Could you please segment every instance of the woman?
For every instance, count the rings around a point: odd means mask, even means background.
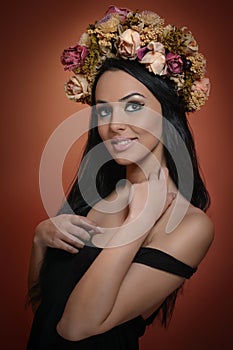
[[[90,26],[87,32],[82,35],[79,44],[64,51],[61,59],[66,69],[73,70],[76,75],[65,85],[68,98],[92,105],[91,125],[81,167],[64,206],[56,217],[40,223],[35,231],[29,274],[29,286],[31,299],[36,312],[27,349],[138,349],[138,338],[144,334],[146,325],[151,324],[157,315],[162,315],[162,323],[166,326],[173,310],[178,290],[183,286],[185,278],[190,278],[205,255],[213,239],[213,224],[205,213],[209,205],[209,195],[200,176],[192,136],[187,123],[186,112],[199,109],[208,98],[208,80],[204,77],[205,65],[204,57],[198,52],[197,44],[189,31],[166,25],[159,16],[149,11],[137,12],[111,6],[102,20]],[[100,157],[103,165],[96,171]],[[171,225],[172,214],[175,219]]]

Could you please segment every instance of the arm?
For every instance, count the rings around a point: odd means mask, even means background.
[[[108,330],[119,324],[124,322],[160,305],[165,298],[183,283],[183,278],[136,263],[132,263],[133,258],[145,239],[145,234],[144,237],[139,238],[135,241],[123,246],[103,249],[86,273],[76,286],[70,296],[67,303],[62,317],[57,326],[58,333],[65,338],[71,340],[79,340]],[[168,254],[171,249],[171,254],[187,263],[192,262],[192,266],[196,266],[203,258],[209,246],[212,235],[212,225],[204,215],[200,217],[186,218],[174,233],[175,239],[175,244],[168,245]],[[117,239],[122,233],[127,235],[127,225],[126,231],[122,228],[116,233]],[[191,232],[189,242],[184,238],[188,228]],[[140,228],[140,220],[136,222],[134,229]]]

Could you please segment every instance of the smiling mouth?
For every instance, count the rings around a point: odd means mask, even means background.
[[[121,138],[119,139],[115,138],[117,139],[113,139],[112,138],[111,143],[113,147],[116,151],[123,151],[127,149],[135,142],[137,138]]]

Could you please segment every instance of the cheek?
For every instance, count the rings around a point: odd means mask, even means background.
[[[146,132],[147,130],[150,134],[152,138],[153,137],[157,139],[160,139],[162,135],[162,117],[160,115],[156,115],[153,119],[148,120],[148,124],[147,122],[145,126]]]
[[[142,143],[149,144],[158,143],[156,142],[162,140],[162,119],[161,117],[157,117],[152,119],[149,118],[145,120],[145,118],[143,124],[142,122],[140,128],[138,123],[137,127],[133,127],[134,132],[138,134],[139,138]]]
[[[149,135],[157,139],[160,139],[162,135],[162,115],[150,109],[145,109],[147,110],[143,111],[143,115],[141,116],[138,114],[134,120],[134,124],[132,127],[138,134],[149,137]]]
[[[141,140],[142,140],[143,145],[149,150],[152,150],[158,143],[160,141],[159,138],[154,135],[150,133],[145,132]]]
[[[98,132],[100,136],[103,141],[107,139],[108,129],[107,125],[101,126],[99,124],[98,128]]]

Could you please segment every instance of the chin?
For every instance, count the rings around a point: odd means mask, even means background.
[[[116,157],[118,158],[114,157],[115,162],[120,165],[124,165],[125,166],[133,164],[133,162],[127,159],[118,157]]]

